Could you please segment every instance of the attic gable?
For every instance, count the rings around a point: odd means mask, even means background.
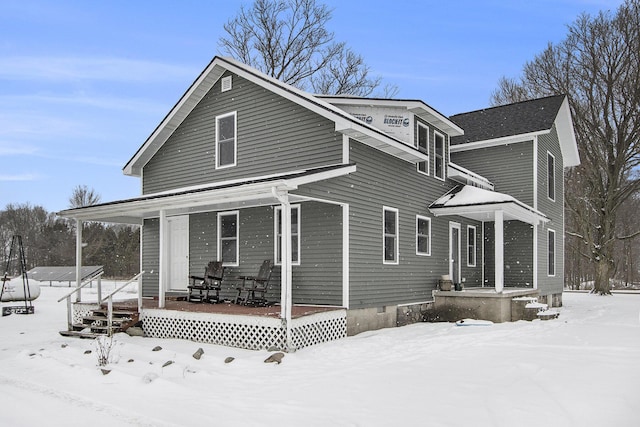
[[[144,166],[157,152],[172,134],[226,71],[246,79],[327,118],[335,123],[335,130],[386,153],[410,162],[427,161],[428,157],[417,149],[412,147],[374,127],[362,122],[340,109],[324,101],[294,87],[281,82],[239,62],[229,58],[215,57],[189,88],[124,167],[123,172],[127,175],[140,176]]]

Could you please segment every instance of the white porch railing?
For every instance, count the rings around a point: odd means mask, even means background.
[[[80,296],[80,290],[89,284],[98,277],[98,307],[102,303],[103,299],[101,295],[100,277],[104,274],[102,272],[97,275],[86,279],[78,286],[57,301],[60,302],[66,299],[67,301],[67,313],[68,329],[69,331],[73,330],[73,314],[71,298],[76,293]],[[108,329],[110,335],[111,331],[113,316],[113,296],[134,281],[138,279],[146,272],[142,271],[113,291],[104,298],[108,300]],[[138,291],[138,311],[141,311],[142,305],[142,295],[140,289]],[[79,297],[75,302],[81,302]]]

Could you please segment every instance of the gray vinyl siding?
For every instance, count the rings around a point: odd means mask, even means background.
[[[551,221],[538,227],[538,288],[541,295],[562,293],[564,278],[564,182],[563,159],[555,126],[550,133],[538,137],[538,209],[545,213]],[[547,155],[549,151],[555,158],[555,201],[549,200],[547,189]],[[555,250],[556,254],[555,261],[555,276],[551,277],[548,274],[548,229],[554,230],[556,239]]]
[[[294,303],[342,305],[342,215],[340,206],[311,202],[301,203],[300,219],[301,225],[300,233],[301,245],[300,251],[301,263],[292,268],[293,287],[292,298]],[[240,266],[226,268],[221,293],[222,298],[235,298],[237,286],[242,282],[236,277],[256,274],[264,259],[275,260],[274,239],[274,206],[239,210],[239,245]],[[217,211],[189,215],[189,274],[201,275],[207,263],[217,259]],[[144,269],[153,273],[145,274],[143,281],[143,296],[158,296],[158,219],[145,221],[143,261]],[[267,298],[274,301],[280,301],[280,266],[275,266]]]
[[[142,278],[142,295],[145,297],[158,296],[159,270],[159,219],[148,219],[144,221],[142,229],[142,270],[145,272]]]
[[[357,171],[347,176],[305,186],[296,193],[349,204],[350,264],[350,308],[371,307],[430,300],[440,276],[449,272],[449,221],[458,221],[463,228],[462,242],[466,236],[466,224],[476,225],[480,231],[480,223],[457,217],[434,217],[428,210],[429,204],[452,188],[453,183],[436,179],[417,172],[415,164],[390,157],[356,141],[350,140],[350,161],[356,163]],[[399,265],[383,264],[383,206],[399,209]],[[415,238],[415,228],[416,214],[431,218],[431,256],[416,255]],[[479,260],[476,267],[466,268],[466,256],[463,256],[463,275],[469,284],[480,283],[481,265]],[[479,249],[481,244],[478,239],[478,260],[481,259]]]
[[[461,152],[451,153],[451,161],[459,165],[483,176],[490,180],[495,185],[495,191],[512,195],[521,201],[531,206],[534,206],[533,178],[534,174],[533,167],[534,163],[533,144],[531,140],[526,142],[516,143]]]
[[[306,168],[340,163],[342,159],[342,136],[335,132],[333,122],[234,74],[233,89],[225,92],[220,92],[220,82],[216,83],[143,169],[143,194],[206,183],[246,177],[252,177]],[[232,168],[215,169],[215,116],[237,111],[237,165]]]
[[[529,224],[518,221],[504,221],[504,287],[533,287],[533,272],[534,268],[533,251],[533,227]],[[494,233],[494,222],[485,222],[485,286],[495,287],[495,261],[494,250],[495,246]]]

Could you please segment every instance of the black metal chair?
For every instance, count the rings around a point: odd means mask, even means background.
[[[266,300],[265,295],[268,290],[269,283],[272,273],[274,267],[271,260],[264,260],[260,268],[257,276],[240,276],[237,278],[242,280],[242,284],[236,288],[237,293],[234,303],[252,306],[266,306],[270,305]]]
[[[212,261],[207,264],[203,277],[193,275],[189,276],[190,281],[190,285],[188,285],[188,301],[193,302],[203,302],[216,303],[220,301],[219,293],[221,289],[221,285],[224,274],[224,270],[223,263],[219,261]]]

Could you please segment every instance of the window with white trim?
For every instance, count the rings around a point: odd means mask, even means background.
[[[416,215],[416,255],[431,256],[431,219],[427,217],[419,215]]]
[[[476,236],[476,226],[467,225],[467,267],[476,267],[476,245],[477,247],[476,241],[477,237]]]
[[[219,213],[217,222],[218,236],[218,259],[222,261],[224,266],[239,266],[239,232],[238,211],[233,211],[231,212],[227,212]]]
[[[445,180],[445,137],[438,132],[434,132],[434,176],[440,179]]]
[[[555,201],[555,157],[549,152],[547,152],[547,181],[548,197],[550,200]]]
[[[429,155],[429,128],[421,123],[418,123],[417,130],[417,135],[416,146],[420,152]],[[417,170],[420,172],[429,175],[429,161],[422,161],[417,164]]]
[[[399,240],[398,226],[399,224],[398,216],[399,212],[396,208],[384,207],[383,210],[383,260],[384,264],[398,264]]]
[[[292,264],[296,265],[300,265],[300,205],[291,205],[291,254]],[[275,254],[276,264],[281,265],[282,261],[282,207],[275,207],[275,214]]]
[[[237,127],[236,112],[232,112],[227,114],[221,115],[216,117],[216,168],[221,168],[236,166],[237,143]]]
[[[548,230],[548,276],[555,276],[556,272],[556,260],[555,251],[556,253],[555,247],[556,243],[555,232],[554,230]]]

